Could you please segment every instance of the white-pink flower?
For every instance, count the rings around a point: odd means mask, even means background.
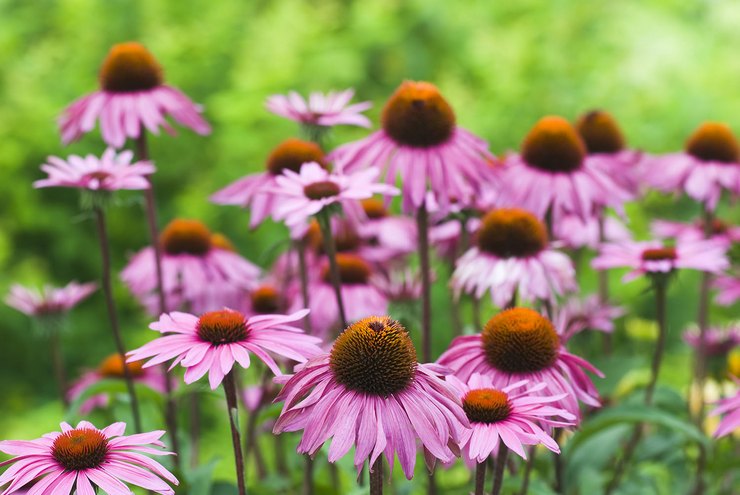
[[[364,102],[348,105],[354,94],[354,89],[348,89],[343,91],[324,94],[319,92],[312,92],[307,100],[293,90],[286,95],[272,95],[267,99],[266,106],[270,112],[305,125],[328,127],[339,125],[351,125],[369,128],[371,124],[368,118],[361,114],[373,105],[369,102]]]
[[[76,282],[71,282],[66,287],[58,288],[47,285],[40,290],[27,288],[17,284],[13,285],[5,299],[6,304],[29,316],[41,316],[64,313],[70,310],[96,290],[98,284],[92,283],[80,284]]]

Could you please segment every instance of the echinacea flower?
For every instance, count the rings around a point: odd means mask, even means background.
[[[290,138],[278,145],[270,154],[266,163],[266,172],[245,176],[213,194],[209,199],[216,204],[235,205],[250,209],[250,227],[255,228],[269,216],[273,214],[276,207],[280,202],[280,197],[270,190],[276,186],[275,178],[282,174],[284,170],[299,172],[304,163],[315,162],[326,168],[327,163],[323,152],[319,146],[313,142]]]
[[[475,217],[471,217],[464,220],[456,219],[452,219],[444,221],[430,228],[429,233],[429,239],[430,243],[435,249],[439,257],[453,264],[458,257],[461,247],[468,247],[460,245],[466,237],[469,244],[474,237],[475,233],[479,230],[481,223],[480,218]],[[464,237],[462,227],[463,223],[465,224],[466,232]]]
[[[709,414],[712,416],[724,415],[714,433],[714,438],[719,438],[731,434],[740,427],[740,389],[739,387],[734,396],[719,401],[717,407]]]
[[[269,111],[275,114],[308,126],[330,127],[338,125],[351,125],[368,128],[372,125],[368,118],[361,114],[373,105],[369,102],[364,102],[348,105],[354,94],[354,89],[349,89],[339,92],[330,92],[326,94],[318,92],[312,92],[307,100],[293,90],[286,95],[274,95],[267,98],[266,106]]]
[[[449,444],[459,442],[462,431],[469,426],[459,400],[440,376],[445,371],[437,365],[417,363],[416,351],[406,330],[402,325],[388,317],[371,316],[350,325],[337,339],[329,352],[316,357],[300,367],[286,382],[276,400],[285,403],[274,428],[274,433],[304,430],[297,451],[313,456],[327,440],[332,439],[328,452],[328,462],[335,462],[355,446],[354,463],[359,474],[366,460],[371,467],[383,453],[391,468],[396,454],[407,479],[412,478],[416,461],[417,441],[436,459],[446,463],[456,458]]]
[[[705,230],[705,222],[686,223],[661,220],[656,220],[651,223],[651,231],[654,236],[659,239],[674,238],[680,238],[703,239],[707,237],[707,233]],[[711,222],[708,231],[709,237],[725,239],[729,243],[740,242],[740,227],[729,224],[719,219],[715,218]]]
[[[61,288],[57,288],[47,285],[42,290],[27,288],[17,284],[12,285],[10,291],[5,299],[6,304],[29,316],[40,317],[65,313],[70,310],[96,290],[97,284],[93,282],[81,284],[73,281]]]
[[[376,198],[371,198],[360,201],[366,218],[356,226],[358,234],[363,242],[361,253],[365,258],[372,262],[381,263],[396,261],[413,252],[417,249],[417,227],[413,219],[405,216],[391,215],[382,201]]]
[[[78,99],[65,109],[58,121],[63,143],[68,144],[78,139],[84,134],[92,131],[99,119],[103,141],[108,145],[118,149],[123,146],[127,138],[136,139],[141,136],[145,128],[156,135],[161,128],[174,135],[174,130],[165,117],[171,117],[179,124],[187,127],[202,135],[210,133],[210,125],[200,116],[201,108],[180,91],[163,83],[162,68],[152,54],[141,44],[134,42],[114,44],[103,63],[100,72],[100,90]]]
[[[596,250],[602,242],[620,242],[632,240],[632,235],[628,228],[619,218],[609,215],[603,217],[603,241],[601,237],[599,217],[594,215],[584,218],[575,214],[555,214],[553,218],[553,237],[566,247],[576,249],[586,247]]]
[[[371,276],[371,283],[380,290],[389,301],[398,302],[416,302],[421,298],[422,290],[421,275],[418,271],[407,267],[403,270],[399,269],[392,269],[381,272]],[[432,274],[432,280],[436,277]]]
[[[591,266],[598,270],[625,267],[633,269],[623,277],[623,281],[630,281],[642,275],[669,274],[678,269],[691,269],[714,273],[720,273],[730,265],[726,256],[727,244],[725,240],[719,239],[678,239],[675,246],[668,246],[659,241],[638,241],[609,244],[602,244],[598,256],[592,260]]]
[[[735,273],[730,273],[719,276],[713,281],[713,285],[718,291],[716,298],[717,304],[728,306],[740,299],[740,274]]]
[[[235,252],[212,234],[208,228],[200,221],[188,219],[175,219],[161,232],[163,287],[171,310],[187,304],[193,312],[203,312],[222,307],[258,284],[260,271],[256,266]],[[121,273],[121,278],[131,291],[152,314],[158,314],[156,300],[157,285],[154,248],[149,246],[136,253]]]
[[[552,323],[538,312],[528,308],[516,307],[498,313],[487,322],[481,334],[457,337],[438,360],[439,364],[451,368],[457,378],[466,382],[475,372],[490,377],[496,387],[502,388],[525,379],[533,383],[547,383],[547,389],[532,393],[539,396],[567,394],[553,404],[580,418],[578,400],[593,407],[599,407],[598,393],[584,369],[602,377],[602,373],[583,359],[568,352],[563,345]]]
[[[129,352],[127,362],[152,358],[142,366],[146,368],[174,359],[171,368],[179,364],[185,368],[184,382],[190,384],[208,373],[211,389],[217,388],[236,363],[245,368],[250,366],[250,352],[260,358],[276,376],[282,374],[270,352],[301,363],[322,351],[317,346],[321,339],[303,334],[302,330],[289,324],[304,318],[308,313],[307,309],[288,315],[262,315],[247,317],[237,311],[225,309],[205,313],[199,317],[188,313],[175,312],[161,315],[158,321],[151,324],[150,328],[166,335],[150,342],[138,349]]]
[[[479,299],[489,290],[493,303],[500,307],[506,306],[516,295],[524,301],[544,300],[551,301],[557,296],[576,289],[575,272],[572,262],[566,255],[549,248],[545,225],[529,212],[518,209],[495,209],[486,214],[477,233],[476,244],[459,258],[450,283],[456,291],[468,293]]]
[[[394,184],[401,177],[403,192],[403,208],[406,213],[415,212],[424,205],[428,188],[442,209],[446,210],[453,201],[469,204],[484,188],[491,187],[493,158],[484,140],[457,126],[455,114],[452,108],[435,86],[427,82],[403,82],[386,103],[381,116],[382,128],[364,139],[344,145],[332,152],[330,156],[345,173],[370,167],[382,170],[387,184]]]
[[[331,173],[315,162],[303,164],[298,173],[288,169],[283,170],[282,175],[275,177],[275,185],[271,192],[279,196],[280,200],[273,212],[273,217],[277,220],[283,220],[289,228],[293,228],[308,224],[309,218],[331,205],[340,204],[347,217],[358,222],[365,216],[359,200],[371,198],[375,194],[390,196],[398,194],[398,190],[394,186],[375,182],[379,173],[378,169],[369,169],[348,173]]]
[[[510,154],[506,156],[504,166],[496,170],[500,181],[504,185],[498,205],[519,207],[530,211],[540,218],[544,218],[548,211],[572,213],[586,219],[608,206],[618,207],[631,196],[621,188],[604,170],[595,166],[594,161],[587,153],[585,144],[572,125],[564,117],[548,116],[539,120],[526,136],[521,147],[521,154]]]
[[[165,393],[167,389],[165,376],[160,368],[150,368],[144,369],[141,362],[126,363],[120,354],[112,354],[103,360],[97,368],[86,372],[75,382],[71,386],[67,392],[69,401],[73,402],[85,393],[89,388],[103,380],[110,379],[123,380],[125,376],[124,371],[124,366],[126,367],[129,375],[134,383],[140,383],[160,393]],[[92,395],[79,405],[79,414],[86,415],[94,409],[100,407],[107,407],[110,401],[110,395],[106,392]]]
[[[1,465],[13,465],[0,476],[0,487],[7,485],[3,495],[24,493],[19,489],[36,480],[27,493],[35,495],[94,495],[100,489],[103,493],[124,495],[132,493],[127,485],[133,485],[164,495],[174,495],[174,491],[163,479],[177,486],[178,480],[158,462],[144,455],[172,455],[172,453],[152,448],[165,446],[159,439],[166,433],[159,431],[123,436],[127,424],[118,422],[100,430],[87,421],[82,421],[74,428],[67,423],[61,423],[61,432],[51,432],[38,439],[28,441],[8,440],[0,442],[0,451],[15,456]]]
[[[555,426],[560,427],[573,425],[576,417],[567,411],[550,405],[564,398],[565,394],[549,396],[539,394],[546,391],[547,384],[543,382],[535,384],[526,380],[522,380],[503,387],[496,386],[490,376],[474,373],[465,384],[454,376],[446,376],[446,381],[455,391],[462,401],[462,406],[471,425],[470,429],[463,430],[459,445],[465,460],[470,463],[483,463],[489,456],[497,454],[501,443],[523,458],[527,458],[523,446],[541,444],[553,452],[560,454],[560,448],[556,442],[545,430]]]
[[[704,343],[703,350],[706,355],[712,357],[724,357],[734,348],[740,344],[740,326],[736,324],[725,328],[710,327],[704,330]],[[690,328],[683,333],[683,341],[698,351],[702,350],[702,338],[698,328]]]
[[[740,147],[732,130],[727,124],[715,122],[705,122],[697,128],[687,141],[683,152],[669,154],[644,160],[641,165],[643,169],[642,176],[644,181],[651,186],[665,192],[682,192],[705,205],[708,210],[715,210],[723,190],[735,195],[740,194]]]
[[[601,301],[598,296],[593,295],[583,298],[571,297],[556,307],[553,321],[556,329],[563,342],[567,342],[571,337],[585,330],[601,331],[607,333],[612,333],[614,329],[614,321],[625,314],[624,308],[610,305]]]
[[[84,157],[73,155],[69,156],[66,161],[60,158],[53,156],[48,157],[48,163],[41,166],[42,170],[47,173],[49,177],[34,182],[34,187],[38,188],[51,187],[66,187],[98,191],[135,190],[141,190],[149,188],[148,176],[155,172],[155,168],[149,161],[137,161],[132,164],[133,152],[127,150],[117,154],[113,148],[107,148],[101,157],[90,154]]]

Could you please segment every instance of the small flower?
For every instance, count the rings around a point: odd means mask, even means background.
[[[740,299],[740,275],[731,273],[730,273],[717,277],[714,281],[714,286],[718,291],[716,298],[716,302],[721,305],[728,306]]]
[[[304,430],[297,451],[313,456],[328,439],[333,438],[328,454],[329,462],[335,462],[355,446],[354,463],[359,474],[366,459],[372,465],[383,452],[391,467],[396,453],[406,478],[412,478],[416,461],[417,439],[431,456],[444,462],[452,461],[456,457],[448,444],[460,442],[460,433],[469,425],[459,400],[440,376],[444,372],[438,365],[417,363],[415,349],[408,334],[402,325],[387,317],[372,316],[350,325],[337,339],[329,353],[318,356],[299,368],[286,382],[276,400],[286,402],[274,428],[274,433]]]
[[[497,209],[490,212],[482,219],[475,245],[459,258],[450,283],[458,293],[462,292],[473,294],[478,300],[489,290],[493,303],[500,307],[506,306],[516,293],[523,301],[545,300],[552,301],[557,296],[576,289],[575,272],[572,262],[565,254],[549,249],[547,232],[544,224],[528,212],[518,209]]]
[[[344,145],[331,153],[330,157],[345,173],[371,167],[383,172],[387,184],[395,184],[399,175],[403,184],[403,208],[405,212],[416,212],[426,201],[426,193],[428,188],[443,211],[454,201],[470,204],[486,187],[491,187],[493,158],[485,141],[457,126],[455,114],[452,108],[435,86],[427,82],[403,82],[386,103],[381,116],[382,129],[362,140]]]
[[[728,267],[729,263],[726,256],[727,244],[724,240],[718,239],[679,239],[675,246],[667,246],[659,241],[652,241],[640,242],[636,241],[602,245],[598,256],[592,260],[591,266],[598,270],[602,270],[621,267],[633,268],[628,274],[623,277],[623,281],[629,281],[646,274],[660,274],[667,275],[678,269],[692,269],[715,273],[719,273]]]
[[[374,197],[360,201],[366,218],[356,225],[357,232],[364,244],[361,248],[362,255],[371,262],[384,264],[388,262],[400,260],[405,256],[417,250],[417,237],[416,224],[414,220],[405,216],[391,215],[381,200]]]
[[[580,418],[578,400],[593,407],[599,407],[598,393],[584,369],[603,377],[600,371],[583,359],[567,352],[553,325],[549,320],[532,309],[517,307],[500,312],[487,322],[481,334],[457,337],[437,362],[452,369],[456,377],[463,381],[468,381],[475,372],[490,377],[496,387],[503,388],[523,380],[548,384],[547,393],[543,391],[532,392],[538,396],[565,394],[553,404]]]
[[[76,282],[72,282],[64,287],[58,288],[46,285],[40,290],[27,288],[17,284],[13,285],[5,299],[6,304],[29,316],[40,316],[55,315],[66,313],[96,290],[98,284],[92,283],[80,284]]]
[[[439,257],[453,264],[459,256],[460,244],[463,240],[462,231],[462,221],[458,219],[449,219],[430,228],[429,235],[429,241],[435,248]],[[469,217],[464,222],[467,230],[466,234],[468,240],[473,239],[475,234],[479,229],[481,225],[481,219],[476,217]]]
[[[566,342],[573,336],[585,330],[593,330],[608,333],[612,333],[614,329],[614,320],[626,314],[624,308],[614,306],[601,302],[598,296],[592,295],[583,299],[575,298],[570,298],[556,308],[556,312],[553,321],[561,339]]]
[[[601,243],[599,220],[597,216],[591,216],[583,218],[575,214],[556,214],[553,218],[553,232],[554,238],[566,247],[576,249],[586,247],[596,250]],[[619,219],[613,216],[604,216],[604,240],[608,242],[619,242],[632,240],[632,234],[624,223]]]
[[[199,317],[191,314],[176,312],[161,315],[159,321],[151,324],[150,328],[166,335],[128,353],[128,362],[151,358],[143,367],[147,368],[174,359],[171,368],[178,364],[186,368],[184,379],[188,385],[208,373],[211,389],[218,387],[226,374],[230,372],[235,362],[245,368],[250,366],[249,352],[256,354],[277,376],[282,374],[277,364],[268,351],[301,363],[322,351],[317,346],[320,339],[303,334],[303,330],[288,324],[300,320],[309,313],[307,309],[288,315],[260,315],[247,318],[239,312],[228,309],[204,313]]]
[[[203,312],[219,308],[228,303],[237,302],[246,292],[257,285],[260,272],[256,266],[232,250],[221,237],[213,235],[201,221],[187,219],[174,219],[161,233],[163,283],[170,310],[186,304],[195,312]],[[159,314],[156,292],[158,286],[156,276],[155,255],[153,247],[149,246],[134,255],[121,274],[122,280],[151,314]]]
[[[124,365],[134,383],[141,383],[160,393],[166,393],[166,378],[160,368],[150,368],[144,369],[141,362],[125,363],[120,354],[112,354],[102,361],[97,369],[86,372],[70,387],[67,393],[70,401],[74,401],[85,393],[89,388],[102,380],[109,379],[123,380],[124,376]],[[86,415],[98,407],[107,407],[110,401],[109,393],[99,393],[88,398],[79,406],[79,414]]]
[[[734,195],[740,193],[740,147],[735,136],[730,127],[723,123],[707,122],[700,125],[688,139],[684,151],[644,160],[642,164],[642,176],[644,181],[651,186],[666,192],[682,191],[692,198],[704,204],[710,210],[714,210],[724,189]]]
[[[718,401],[718,405],[710,414],[711,416],[724,415],[717,428],[714,434],[715,438],[723,437],[732,433],[740,427],[740,387],[732,397]]]
[[[654,236],[659,239],[674,238],[680,238],[703,239],[707,237],[705,231],[705,222],[688,223],[674,222],[662,220],[656,220],[651,223],[651,231]],[[709,230],[709,237],[724,239],[729,243],[740,242],[740,227],[734,226],[715,218],[711,223]]]
[[[293,90],[286,95],[274,95],[267,98],[266,107],[270,112],[305,125],[328,127],[339,125],[351,125],[369,128],[371,124],[368,118],[361,114],[373,105],[369,102],[363,102],[347,106],[354,95],[354,89],[349,89],[339,92],[331,92],[324,94],[317,92],[312,92],[307,100]]]
[[[571,124],[564,118],[553,116],[541,118],[523,140],[521,154],[510,154],[505,159],[505,166],[497,170],[500,182],[505,185],[501,192],[500,205],[520,207],[530,211],[540,218],[544,218],[548,211],[571,213],[586,219],[607,206],[618,206],[631,197],[629,193],[621,188],[604,170],[595,166],[594,161],[587,153],[585,144]]]
[[[567,411],[550,405],[564,398],[565,394],[550,396],[534,394],[548,388],[546,383],[531,384],[525,379],[502,388],[495,385],[489,376],[474,373],[466,384],[453,376],[447,376],[446,381],[455,391],[462,401],[462,406],[471,425],[471,429],[464,430],[459,443],[465,460],[471,463],[483,463],[491,454],[497,455],[500,442],[526,460],[523,445],[543,445],[550,450],[559,454],[560,450],[558,445],[543,428],[571,426],[577,417]],[[559,416],[562,420],[551,419]]]
[[[150,52],[141,43],[129,42],[114,45],[103,63],[100,73],[100,90],[80,98],[65,109],[59,121],[63,144],[68,144],[78,139],[84,134],[92,131],[99,119],[103,139],[106,144],[115,148],[123,147],[127,138],[136,139],[141,136],[144,128],[155,134],[162,128],[174,135],[174,130],[165,117],[171,117],[179,124],[187,127],[202,135],[210,133],[210,125],[200,116],[201,108],[188,99],[186,95],[163,82],[162,68]]]
[[[712,357],[724,357],[735,347],[740,344],[740,326],[736,325],[732,325],[726,328],[709,328],[705,330],[704,339],[704,351],[707,356]],[[683,333],[683,340],[697,351],[701,350],[701,334],[697,328],[690,328]]]
[[[396,270],[394,269],[376,274],[371,277],[372,284],[380,290],[388,300],[396,302],[414,302],[419,300],[422,296],[422,288],[421,275],[419,271],[407,267],[402,270]],[[432,280],[436,277],[432,276]]]
[[[42,165],[41,169],[48,174],[47,178],[33,182],[35,188],[52,187],[67,187],[97,191],[136,190],[149,189],[149,183],[148,176],[155,172],[155,167],[148,161],[139,161],[131,163],[134,154],[130,151],[124,151],[117,154],[115,150],[109,147],[100,158],[92,154],[82,157],[75,155],[69,156],[66,161],[54,156],[47,157],[49,163]]]
[[[375,183],[379,171],[372,169],[363,170],[350,174],[330,173],[317,163],[313,162],[303,165],[298,173],[285,169],[282,175],[275,178],[276,184],[273,192],[282,198],[272,214],[276,220],[283,220],[291,228],[307,224],[309,218],[331,205],[340,204],[348,217],[358,221],[365,215],[358,200],[371,198],[375,193],[390,196],[398,194],[398,190],[394,186]]]
[[[92,495],[100,489],[104,494],[130,494],[129,484],[150,490],[162,495],[174,495],[174,491],[162,478],[177,486],[178,480],[158,462],[143,455],[172,455],[172,453],[152,448],[165,446],[159,439],[164,435],[165,431],[156,431],[127,436],[123,436],[127,424],[118,422],[100,430],[87,421],[81,421],[75,429],[67,423],[61,423],[61,432],[48,433],[41,438],[29,441],[0,441],[0,451],[15,456],[1,465],[13,464],[0,478],[0,487],[7,485],[3,494],[22,493],[18,491],[25,485],[37,479],[28,492],[37,495]]]

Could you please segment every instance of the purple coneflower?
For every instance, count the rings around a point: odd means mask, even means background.
[[[632,234],[625,224],[619,218],[612,216],[591,216],[584,218],[575,214],[555,214],[553,224],[553,237],[566,247],[576,249],[586,247],[596,250],[602,242],[619,242],[632,240]],[[602,228],[603,230],[603,241],[602,238]],[[603,221],[603,226],[599,224]]]
[[[88,283],[80,284],[73,281],[64,287],[58,288],[47,285],[40,289],[30,289],[17,284],[12,285],[8,294],[5,299],[6,304],[29,316],[41,317],[66,313],[96,290],[97,283]]]
[[[575,297],[570,298],[557,306],[553,320],[555,326],[561,339],[566,342],[573,336],[585,330],[593,330],[608,333],[612,333],[614,329],[614,321],[625,314],[624,308],[610,305],[601,301],[597,295],[591,295],[582,299]]]
[[[651,223],[651,231],[654,236],[659,239],[672,238],[680,238],[703,239],[707,237],[704,222],[688,223],[675,222],[662,220],[656,220]],[[740,227],[729,224],[717,218],[712,218],[708,231],[710,237],[724,239],[730,244],[736,242],[740,242]]]
[[[338,92],[332,91],[326,94],[318,92],[312,92],[307,100],[293,90],[286,95],[274,95],[269,97],[266,102],[266,106],[269,111],[275,114],[307,126],[328,127],[339,125],[351,125],[368,128],[372,126],[369,119],[361,114],[373,105],[369,102],[364,102],[348,105],[354,94],[353,88]]]
[[[727,274],[719,276],[714,280],[714,286],[718,291],[716,298],[716,303],[723,305],[728,306],[740,299],[740,274],[730,272]]]
[[[719,401],[717,407],[709,414],[713,416],[720,415],[724,415],[714,433],[714,437],[717,438],[731,434],[740,427],[740,387],[736,392],[734,396]]]

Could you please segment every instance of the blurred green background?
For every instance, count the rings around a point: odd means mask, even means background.
[[[703,120],[721,120],[740,130],[740,3],[728,1],[637,0],[583,2],[575,0],[522,0],[514,2],[423,0],[339,1],[141,0],[0,0],[0,294],[16,281],[26,285],[96,280],[100,268],[93,223],[79,214],[76,191],[59,189],[34,190],[30,183],[42,177],[39,167],[47,156],[103,152],[97,132],[66,148],[61,146],[54,119],[69,102],[97,88],[97,69],[112,44],[133,39],[144,43],[164,65],[166,79],[205,106],[205,116],[213,126],[212,136],[200,137],[186,130],[151,139],[152,155],[159,170],[154,178],[162,223],[176,216],[198,217],[232,238],[245,256],[266,267],[275,255],[270,249],[283,239],[283,228],[271,224],[249,233],[246,214],[238,209],[208,203],[209,194],[242,175],[261,170],[266,155],[275,144],[297,133],[296,125],[264,111],[265,97],[278,92],[356,88],[357,98],[375,103],[369,115],[375,122],[384,100],[403,79],[423,79],[436,83],[456,109],[459,124],[488,139],[497,154],[516,147],[529,127],[543,114],[558,114],[571,118],[594,106],[610,110],[621,123],[631,146],[655,153],[678,149],[687,135]],[[0,304],[0,438],[31,438],[53,428],[63,414],[56,403],[47,350],[25,316]],[[98,292],[71,315],[63,349],[73,377],[114,350],[105,322],[102,296]],[[670,305],[671,347],[664,379],[680,387],[686,384],[689,356],[678,333],[695,316],[696,277],[683,273],[672,289]],[[128,256],[148,242],[139,195],[129,194],[109,213],[115,269],[123,268]],[[653,195],[645,202],[629,209],[637,233],[645,235],[648,215],[692,219],[696,206]],[[150,339],[146,318],[119,283],[117,289],[127,341],[131,348]],[[614,276],[615,299],[630,306],[632,318],[650,318],[652,309],[642,281],[620,286]],[[437,354],[447,346],[448,318],[435,315]],[[640,348],[645,366],[650,345],[622,335],[624,356]],[[330,137],[333,144],[363,137],[365,130],[341,128]],[[713,309],[712,320],[724,321],[737,314],[737,308]],[[436,289],[440,308],[447,304],[443,280]],[[586,270],[582,281],[586,290],[595,288],[593,275]],[[221,461],[219,475],[228,478],[232,465]],[[607,380],[614,387],[622,375]]]

